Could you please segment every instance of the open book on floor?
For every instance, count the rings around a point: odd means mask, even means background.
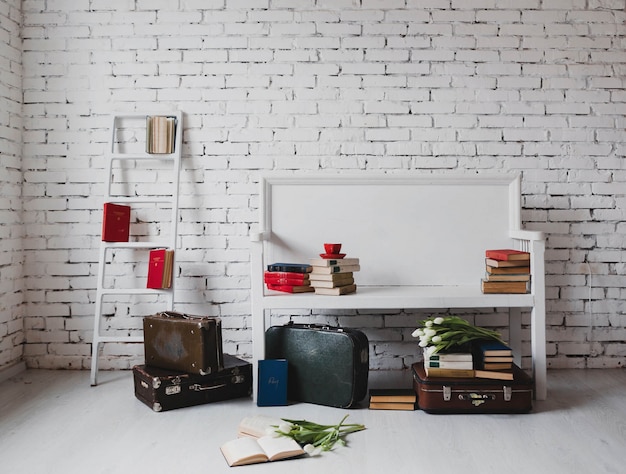
[[[303,455],[305,452],[294,439],[287,437],[275,437],[271,435],[267,435],[260,438],[246,437],[241,437],[224,443],[220,448],[229,466],[236,466],[281,460],[295,457]]]

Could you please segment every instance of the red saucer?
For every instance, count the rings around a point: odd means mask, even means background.
[[[347,255],[344,253],[334,254],[330,254],[324,253],[319,256],[325,259],[341,259],[345,257]]]

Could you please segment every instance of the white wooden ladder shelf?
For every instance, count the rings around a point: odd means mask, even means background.
[[[147,153],[146,121],[149,114],[127,114],[113,115],[110,130],[110,136],[106,154],[107,172],[104,202],[127,205],[132,209],[145,207],[144,212],[158,214],[154,221],[147,219],[137,226],[141,235],[131,235],[128,242],[100,242],[91,365],[91,385],[97,385],[100,351],[104,343],[122,343],[143,342],[140,318],[131,318],[130,327],[110,322],[128,315],[117,314],[116,300],[120,301],[120,307],[128,311],[121,299],[145,296],[160,306],[160,310],[172,310],[174,305],[175,277],[169,289],[146,289],[146,280],[149,250],[157,248],[176,249],[183,123],[182,111],[153,114],[175,118],[174,149],[172,153]],[[123,272],[115,273],[113,263],[130,256],[137,261],[122,261]],[[104,314],[104,307],[108,304],[114,314]],[[108,327],[103,329],[105,319]],[[119,252],[123,257],[114,257]]]

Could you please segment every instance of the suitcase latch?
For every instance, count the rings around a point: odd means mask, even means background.
[[[508,401],[507,402],[511,401],[512,397],[512,387],[510,386],[503,386],[503,395],[504,401]]]
[[[443,397],[444,401],[450,401],[451,399],[451,387],[449,386],[443,386]]]
[[[469,394],[459,394],[459,400],[466,401],[471,401],[472,405],[479,406],[483,404],[489,400],[495,400],[497,396],[491,394],[467,393]]]

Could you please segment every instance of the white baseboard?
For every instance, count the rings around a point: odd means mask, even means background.
[[[0,370],[0,383],[26,370],[26,364],[22,361],[9,366]]]

